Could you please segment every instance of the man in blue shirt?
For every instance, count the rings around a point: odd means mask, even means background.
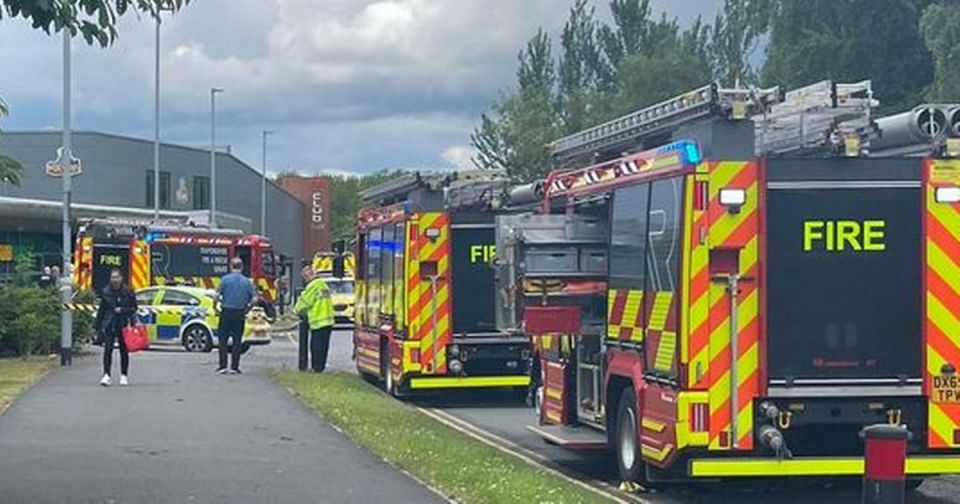
[[[257,295],[252,282],[249,278],[243,275],[243,261],[239,258],[233,258],[230,263],[231,273],[223,276],[217,290],[218,296],[221,302],[221,310],[218,330],[219,362],[217,374],[240,374],[239,366],[242,344],[241,340],[245,329],[245,318],[247,313],[252,307]],[[227,369],[227,356],[228,342],[232,338],[231,357],[231,367]]]

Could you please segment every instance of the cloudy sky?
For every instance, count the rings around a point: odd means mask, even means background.
[[[214,86],[227,89],[219,98],[218,143],[231,145],[233,152],[253,166],[260,166],[260,132],[265,129],[277,131],[270,141],[268,165],[272,171],[285,170],[366,173],[385,168],[451,168],[470,165],[469,136],[479,117],[502,90],[512,85],[516,51],[541,26],[556,34],[564,22],[572,0],[195,0],[189,7],[163,22],[161,47],[162,83],[162,138],[166,141],[198,146],[209,145],[209,87]],[[74,43],[74,128],[153,138],[153,21],[129,16],[121,22],[119,42],[105,50]],[[0,128],[11,130],[59,129],[61,40],[30,29],[23,20],[0,20],[0,94],[11,108],[11,115],[0,123]],[[678,17],[685,24],[700,14],[712,19],[720,0],[652,0],[655,11]],[[607,16],[606,0],[597,0],[598,13]]]

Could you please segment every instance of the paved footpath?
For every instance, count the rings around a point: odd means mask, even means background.
[[[130,388],[98,386],[100,354],[76,360],[72,368],[56,371],[23,395],[4,415],[0,416],[0,502],[59,503],[306,503],[441,502],[438,496],[356,446],[309,411],[287,393],[270,382],[262,359],[251,358],[243,376],[214,375],[214,354],[190,354],[174,351],[132,355]]]

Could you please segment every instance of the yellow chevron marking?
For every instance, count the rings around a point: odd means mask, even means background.
[[[677,337],[675,332],[663,331],[661,335],[656,355],[654,367],[658,371],[668,372],[673,370],[673,359],[676,349]]]
[[[648,417],[644,417],[641,421],[642,428],[658,433],[663,432],[667,426],[666,424],[652,419]]]
[[[960,241],[960,213],[950,205],[938,203],[935,202],[934,190],[932,187],[928,192],[928,204],[929,214],[933,216],[947,231],[955,240]]]
[[[928,410],[929,422],[930,427],[940,438],[946,442],[948,446],[958,446],[952,443],[954,438],[953,434],[954,430],[958,428],[947,414],[943,412],[939,405],[933,402],[929,402]]]
[[[654,302],[650,314],[650,319],[647,325],[648,328],[654,330],[664,330],[669,313],[670,306],[673,296],[673,292],[660,291],[655,294]]]
[[[660,449],[643,444],[642,445],[641,450],[643,457],[659,462],[664,461],[670,453],[673,447],[669,444],[664,446]]]
[[[928,319],[936,325],[950,340],[955,345],[960,347],[960,322],[954,314],[932,293],[928,291],[927,296],[927,305]]]
[[[927,254],[928,264],[955,293],[960,297],[960,265],[955,264],[937,244],[932,240],[927,240]]]

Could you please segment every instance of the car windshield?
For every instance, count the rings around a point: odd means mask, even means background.
[[[345,280],[337,280],[333,281],[326,281],[328,287],[333,294],[350,294],[354,293],[354,285],[353,281]]]

